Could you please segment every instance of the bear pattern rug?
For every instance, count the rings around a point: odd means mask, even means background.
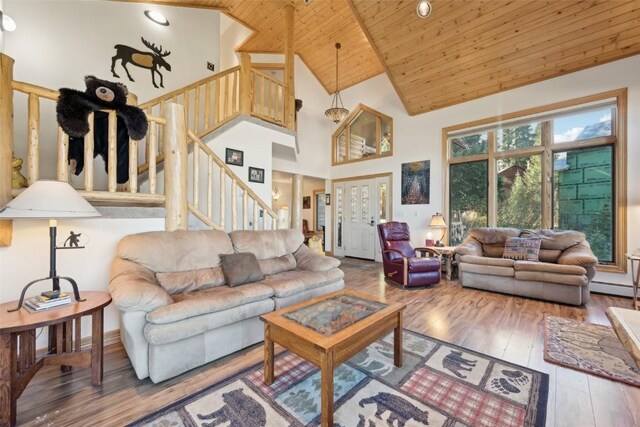
[[[337,367],[334,374],[334,427],[429,426],[461,427],[466,426],[545,426],[549,375],[405,330],[404,335],[404,363],[401,368],[395,367],[393,361],[393,334],[370,345],[347,362]],[[320,421],[320,372],[316,367],[291,352],[285,351],[275,358],[275,382],[270,386],[264,385],[262,364],[256,365],[133,423],[132,426],[199,426],[203,427],[318,426]]]

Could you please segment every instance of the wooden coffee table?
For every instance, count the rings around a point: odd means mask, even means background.
[[[394,330],[394,362],[397,367],[402,366],[402,347],[403,311],[406,306],[400,303],[391,303],[371,295],[348,290],[341,290],[261,316],[261,320],[265,322],[264,361],[264,382],[269,385],[274,382],[274,343],[278,343],[321,369],[321,426],[333,426],[333,400],[334,390],[333,379],[334,369],[369,345]],[[346,320],[343,323],[335,318]],[[346,313],[341,318],[340,313]]]

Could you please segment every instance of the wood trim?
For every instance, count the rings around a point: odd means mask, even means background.
[[[369,160],[393,156],[393,118],[361,103],[359,103],[343,121],[337,129],[332,133],[332,166],[340,165]],[[376,131],[376,150],[377,154],[370,156],[353,159],[350,158],[350,153],[351,133],[350,129],[352,123],[359,113],[363,111],[369,113],[377,118]],[[391,146],[389,151],[382,153],[380,151],[380,136],[378,133],[380,126],[381,119],[385,119],[389,123],[389,127],[391,135],[389,141]],[[338,149],[337,144],[337,138],[346,128],[346,138],[345,155],[344,160],[337,162]]]
[[[614,198],[616,206],[616,214],[613,233],[615,256],[612,264],[595,266],[598,271],[627,274],[627,263],[624,255],[627,248],[627,145],[626,141],[627,127],[627,87],[523,110],[443,128],[442,135],[444,194],[444,211],[448,218],[450,214],[449,187],[449,177],[448,170],[450,165],[485,160],[489,161],[489,226],[496,226],[497,218],[497,188],[495,164],[498,159],[532,155],[542,155],[542,211],[541,228],[551,228],[553,224],[552,199],[552,171],[553,153],[584,148],[614,144],[615,148],[614,170],[615,176]],[[488,130],[488,154],[454,158],[449,158],[448,134],[456,131],[483,126],[498,125],[506,121],[542,113],[552,115],[554,111],[603,100],[616,97],[617,116],[611,119],[615,124],[612,129],[613,135],[582,141],[559,143],[553,143],[553,124],[549,118],[542,122],[542,146],[502,152],[497,152],[495,145],[495,131]]]
[[[257,70],[283,70],[284,72],[285,65],[284,63],[251,63],[251,67]]]
[[[448,134],[455,131],[486,125],[497,124],[524,116],[528,116],[543,113],[551,113],[555,110],[563,109],[569,107],[602,100],[609,98],[619,98],[623,93],[626,94],[627,89],[623,88],[586,96],[574,99],[552,103],[540,106],[496,116],[491,117],[461,124],[447,127],[442,130]]]
[[[180,4],[176,4],[176,0],[155,0],[151,1],[143,0],[110,0],[113,1],[127,3],[141,3],[145,4],[166,6],[195,8],[198,9],[206,9],[217,10],[222,12],[228,15],[229,13],[228,8],[220,6],[212,5],[207,5],[187,0],[180,0]]]
[[[323,189],[319,189],[313,190],[313,194],[312,209],[313,213],[312,222],[312,229],[314,232],[319,231],[321,231],[316,229],[317,205],[316,202],[317,200],[316,195],[322,193],[326,194],[326,192],[324,188]],[[325,225],[326,223],[326,217],[325,219]]]

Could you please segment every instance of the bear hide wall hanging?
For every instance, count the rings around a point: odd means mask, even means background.
[[[69,135],[69,143],[68,162],[74,161],[76,168],[72,171],[76,176],[82,172],[84,165],[84,137],[89,131],[88,117],[90,113],[94,111],[94,156],[101,155],[105,162],[105,170],[108,170],[108,113],[97,110],[115,110],[117,114],[117,183],[122,184],[128,181],[129,145],[129,139],[140,140],[146,136],[148,125],[145,114],[141,109],[125,104],[128,91],[125,85],[99,79],[93,76],[85,76],[86,91],[82,92],[75,89],[61,88],[56,108],[58,125]]]

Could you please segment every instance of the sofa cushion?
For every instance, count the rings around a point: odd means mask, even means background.
[[[534,238],[527,238],[511,237],[506,240],[503,254],[503,258],[518,260],[534,261],[538,261],[538,255],[540,247],[540,239]]]
[[[585,240],[576,245],[569,248],[562,252],[562,254],[558,257],[557,262],[558,264],[571,265],[577,265],[586,267],[598,265],[598,260],[591,250],[589,243]]]
[[[540,262],[552,263],[556,263],[558,258],[562,252],[561,250],[543,249],[541,248],[539,252],[538,257]]]
[[[274,299],[269,298],[252,302],[224,310],[187,318],[177,321],[163,324],[147,323],[144,327],[144,336],[146,340],[151,346],[155,346],[180,341],[193,336],[199,335],[218,328],[240,322],[240,321],[268,313],[274,310],[275,304]],[[215,344],[219,346],[225,346],[225,342],[219,342]],[[185,352],[191,351],[188,347],[181,350]]]
[[[519,270],[515,272],[515,278],[518,280],[553,283],[565,285],[584,286],[588,285],[589,282],[586,275],[559,274],[555,273],[538,271],[525,271]]]
[[[209,313],[217,312],[257,301],[267,299],[275,294],[272,288],[261,284],[253,283],[233,288],[226,286],[222,286],[214,288],[174,295],[174,303],[157,309],[147,314],[147,319],[150,323],[159,324],[165,324],[179,321],[184,319]]]
[[[172,272],[196,270],[218,266],[220,262],[219,254],[235,253],[229,236],[225,231],[195,230],[179,230],[170,232],[164,231],[159,231],[140,233],[127,236],[120,240],[116,250],[117,255],[122,258],[142,265],[154,272]]]
[[[482,265],[476,264],[462,263],[459,265],[459,269],[464,272],[474,273],[497,276],[512,277],[514,276],[514,270],[512,266],[507,267],[491,265]]]
[[[292,254],[288,254],[283,256],[275,258],[259,260],[258,263],[263,274],[265,275],[276,274],[280,272],[285,271],[291,270],[296,268],[296,259]]]
[[[511,259],[499,258],[491,258],[479,256],[467,255],[463,255],[460,259],[461,262],[482,265],[488,265],[506,267],[514,267],[515,261]]]
[[[504,246],[505,241],[510,237],[519,237],[521,233],[520,229],[510,228],[488,227],[478,227],[470,230],[468,235],[476,239],[484,245],[499,245]]]
[[[581,232],[570,230],[562,230],[545,229],[541,230],[524,230],[521,237],[536,237],[541,239],[541,248],[544,249],[558,250],[563,251],[585,240],[585,235]]]
[[[297,269],[284,272],[273,275],[266,276],[264,280],[259,283],[273,289],[275,297],[288,297],[304,291],[320,287],[333,282],[341,280],[344,276],[343,271],[337,268],[326,271],[315,271],[301,270]]]
[[[408,258],[408,270],[415,273],[420,272],[425,272],[438,271],[441,267],[441,263],[439,258],[432,257],[434,258]],[[404,262],[403,259],[398,259],[391,262],[402,266]]]
[[[173,294],[199,290],[222,285],[226,282],[220,266],[219,267],[207,268],[195,270],[176,272],[160,272],[155,274],[158,282],[169,294]]]
[[[250,231],[233,231],[229,233],[235,252],[250,252],[254,254],[258,260],[275,258],[294,253],[303,243],[304,237],[300,231],[291,229],[282,229],[284,230]]]
[[[516,261],[514,268],[517,271],[533,271],[561,274],[586,275],[587,272],[585,268],[578,266],[566,265],[562,265],[547,263],[524,261]]]
[[[253,253],[248,252],[246,253],[226,254],[221,256],[221,268],[228,286],[233,287],[248,283],[257,282],[263,279],[264,275],[261,270],[257,260]]]
[[[339,267],[340,261],[334,257],[322,256],[313,251],[305,245],[301,245],[300,248],[292,255],[295,257],[297,268],[301,270],[316,271],[327,271]]]
[[[484,244],[482,245],[483,255],[487,257],[498,258],[502,258],[504,251],[504,244]]]

